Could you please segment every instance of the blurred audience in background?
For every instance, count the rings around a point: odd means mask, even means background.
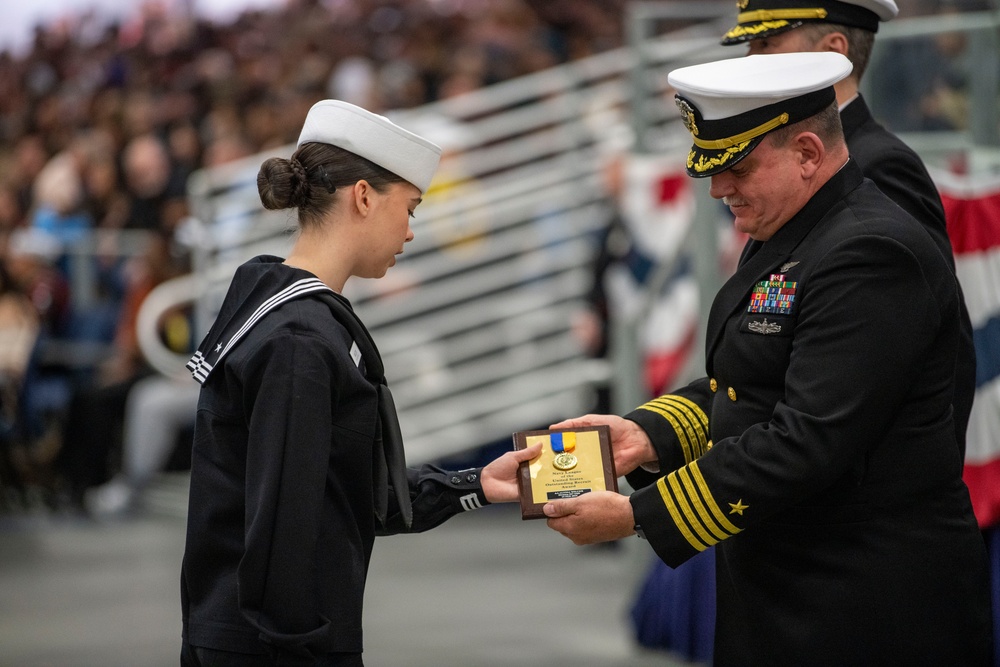
[[[147,1],[118,24],[100,25],[86,12],[37,27],[32,45],[24,54],[0,53],[0,304],[3,308],[0,335],[18,338],[0,373],[0,510],[36,508],[119,510],[133,506],[138,492],[168,459],[174,442],[185,435],[183,415],[194,395],[171,379],[156,378],[135,341],[135,317],[145,295],[158,283],[185,270],[188,251],[179,232],[188,216],[185,181],[198,169],[223,164],[294,141],[306,111],[317,100],[333,96],[379,111],[415,107],[622,45],[625,0],[291,0],[271,8],[248,10],[227,24],[215,23],[176,9],[183,4]],[[185,352],[191,341],[178,334],[178,317],[165,318],[162,336],[176,351]],[[161,419],[162,442],[146,448],[128,433],[151,432],[153,418]]]
[[[965,94],[975,70],[977,53],[970,43],[969,33],[945,32],[932,35],[880,42],[869,68],[866,96],[869,100],[874,114],[893,132],[955,131],[968,129],[968,106]],[[912,0],[899,3],[899,18],[932,17],[946,17],[968,12],[990,10],[995,3],[990,0]]]
[[[36,28],[32,45],[23,53],[0,52],[0,303],[3,307],[0,335],[18,336],[17,354],[0,371],[0,510],[39,507],[81,509],[88,488],[128,476],[124,439],[131,389],[152,373],[133,340],[134,317],[144,295],[159,281],[184,271],[190,250],[181,231],[190,215],[185,189],[188,177],[198,169],[222,164],[294,142],[307,109],[320,98],[338,98],[378,111],[416,107],[624,45],[627,0],[288,0],[272,8],[247,10],[229,23],[214,23],[179,9],[187,4],[146,0],[118,24],[103,25],[86,12]],[[913,122],[925,125],[952,117],[961,100],[941,91],[963,77],[939,64],[932,83],[910,58],[888,60],[918,70],[928,90],[913,91],[926,115]],[[920,12],[976,9],[957,0],[920,0]],[[948,63],[962,64],[962,43],[938,43],[952,56]],[[165,329],[162,336],[181,353],[191,342]],[[131,474],[131,489],[148,481],[147,464]],[[147,460],[162,461],[161,444]],[[168,431],[184,434],[175,421]]]

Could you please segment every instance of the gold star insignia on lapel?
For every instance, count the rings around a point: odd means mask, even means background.
[[[794,261],[792,262],[788,262],[784,264],[780,267],[780,272],[784,272],[796,266],[801,262],[797,261]]]
[[[731,508],[730,514],[736,514],[743,515],[743,511],[749,508],[749,506],[742,503],[742,499],[738,499],[737,503],[728,503],[732,509]]]

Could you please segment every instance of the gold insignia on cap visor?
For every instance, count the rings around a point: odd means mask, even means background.
[[[705,140],[699,139],[695,136],[693,143],[700,148],[709,149],[724,149],[743,144],[774,129],[788,123],[789,119],[788,113],[782,113],[782,114],[756,127],[734,136],[716,140]]]
[[[877,33],[880,21],[890,20],[899,12],[894,0],[739,0],[737,24],[723,36],[721,43],[727,46],[779,34],[801,26],[809,22],[823,22],[859,28]]]
[[[751,39],[768,35],[776,34],[785,30],[801,26],[801,22],[792,23],[785,20],[779,21],[768,21],[757,23],[750,25],[737,25],[724,35],[722,42],[723,45],[730,45],[738,43],[742,43]]]
[[[682,119],[686,129],[694,136],[697,137],[699,133],[693,108],[682,97],[675,97],[675,103],[682,115]]]
[[[787,124],[796,122],[817,113],[834,102],[835,94],[831,86],[758,109],[713,121],[699,119],[701,130],[698,136],[692,136],[693,145],[687,159],[687,174],[696,177],[709,176],[729,168],[748,155],[768,133]]]
[[[831,106],[836,99],[833,84],[849,74],[853,66],[844,55],[830,52],[812,53],[754,55],[685,67],[669,72],[668,81],[677,91],[675,98],[685,126],[692,135],[693,144],[687,159],[687,173],[694,177],[707,177],[728,169],[752,152],[768,133],[812,116]]]
[[[792,9],[760,10],[743,12],[738,15],[738,23],[747,23],[763,21],[807,19],[813,20],[826,18],[828,14],[827,10],[820,8],[804,8],[800,9]]]

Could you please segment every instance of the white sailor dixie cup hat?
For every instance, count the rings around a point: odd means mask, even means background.
[[[325,143],[340,147],[366,159],[390,171],[416,186],[422,193],[426,191],[438,166],[442,150],[439,146],[395,124],[386,118],[349,103],[337,100],[323,100],[313,105],[307,115],[297,143],[297,147],[309,142]]]
[[[731,45],[765,37],[787,31],[810,22],[822,22],[860,28],[872,32],[877,32],[880,21],[890,20],[898,14],[898,8],[893,0],[736,0],[740,12],[737,18],[737,25],[726,33],[721,41],[722,45]]]
[[[750,154],[769,132],[813,116],[833,104],[836,98],[833,84],[847,76],[852,71],[852,64],[844,55],[832,52],[808,52],[749,56],[701,64],[675,70],[668,75],[668,81],[676,90],[675,100],[694,142],[687,158],[687,173],[693,177],[705,177],[725,171]]]

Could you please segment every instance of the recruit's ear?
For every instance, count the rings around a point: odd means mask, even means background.
[[[363,216],[367,216],[370,212],[372,207],[374,190],[370,184],[363,179],[356,182],[352,188],[353,202],[358,213]]]

